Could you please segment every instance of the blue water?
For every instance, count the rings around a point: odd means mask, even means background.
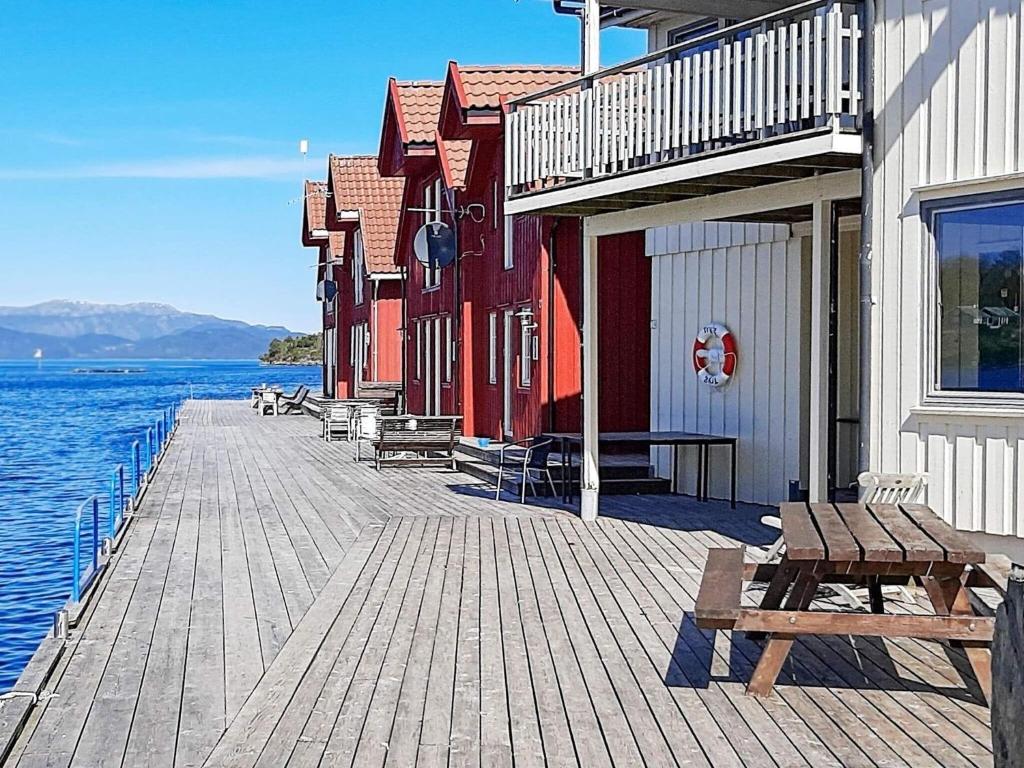
[[[265,367],[254,361],[76,361],[0,362],[0,693],[11,686],[51,625],[53,613],[63,605],[70,593],[73,519],[78,505],[92,493],[107,493],[111,469],[119,462],[129,466],[132,440],[145,439],[145,431],[168,405],[188,397],[218,399],[247,398],[250,387],[262,383],[277,384],[289,390],[303,383],[318,391],[322,380],[319,367]],[[144,372],[120,374],[75,373],[75,368],[140,369]]]

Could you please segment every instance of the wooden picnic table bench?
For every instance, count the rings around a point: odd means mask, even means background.
[[[378,431],[376,437],[371,441],[375,452],[375,463],[378,470],[384,465],[401,466],[445,465],[455,469],[454,449],[461,434],[462,416],[428,416],[406,415],[381,417],[378,421]]]
[[[898,637],[945,640],[963,648],[985,697],[991,696],[991,645],[995,620],[975,613],[969,601],[968,587],[992,585],[984,565],[987,555],[968,537],[952,528],[926,506],[915,504],[887,505],[793,503],[780,505],[785,550],[779,563],[743,563],[744,548],[710,549],[695,608],[696,623],[700,628],[745,631],[755,638],[768,635],[764,650],[746,690],[753,695],[768,696],[798,634]],[[837,583],[869,589],[871,612],[809,610],[821,583]],[[925,589],[936,615],[886,614],[882,588],[883,584],[906,584],[913,580]],[[759,608],[743,607],[740,602],[744,581],[767,582],[767,587]]]

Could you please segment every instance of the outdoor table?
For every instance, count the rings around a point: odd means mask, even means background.
[[[714,582],[729,575],[709,574],[711,570],[721,571],[736,554],[709,556],[709,566],[704,575],[710,586],[703,606],[699,605],[695,613],[712,619],[698,624],[745,631],[756,637],[767,633],[768,640],[748,686],[748,693],[768,696],[798,634],[898,637],[945,640],[964,649],[984,696],[991,693],[990,651],[995,619],[975,615],[966,590],[983,570],[986,555],[969,537],[953,529],[924,504],[887,505],[787,503],[780,506],[785,552],[779,564],[742,564],[742,550],[711,550],[720,553],[737,553],[743,580],[768,582],[760,609],[739,608],[739,587],[734,598],[722,595],[723,584]],[[822,582],[868,588],[871,613],[808,610]],[[911,579],[924,588],[936,615],[886,614],[881,587],[887,584],[907,584]]]
[[[260,415],[266,415],[265,412],[266,407],[269,406],[273,409],[273,415],[279,415],[279,403],[280,399],[283,395],[283,391],[279,388],[269,388],[259,390],[260,403],[259,408]]]
[[[605,432],[598,435],[599,444],[658,446],[663,445],[672,447],[672,458],[670,486],[672,493],[678,493],[678,483],[677,470],[680,447],[695,445],[699,448],[696,496],[702,501],[708,501],[710,448],[716,446],[730,447],[730,500],[732,509],[736,507],[737,438],[717,435],[677,431],[656,431],[652,432]],[[582,434],[574,432],[548,432],[543,437],[558,440],[560,445],[562,501],[569,504],[572,497],[572,470],[571,451],[574,444],[582,445]]]

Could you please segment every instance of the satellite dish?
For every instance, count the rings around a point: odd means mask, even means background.
[[[434,268],[444,268],[454,263],[456,256],[456,240],[454,230],[443,222],[432,222],[422,226],[418,231],[414,240],[414,250],[417,260],[426,266]]]
[[[316,299],[321,302],[331,303],[337,295],[337,282],[329,280],[324,280],[317,283],[316,295]]]

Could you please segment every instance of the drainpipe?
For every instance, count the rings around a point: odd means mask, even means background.
[[[874,82],[875,78],[874,41],[876,17],[875,0],[864,0],[864,66],[862,110],[862,132],[863,142],[861,208],[861,247],[859,271],[860,287],[860,332],[859,357],[861,376],[859,396],[860,439],[859,462],[861,471],[869,471],[871,462],[872,431],[871,422],[872,382],[872,359],[873,351],[872,334],[873,312],[872,277],[873,241],[872,232],[874,213],[873,186],[874,162]]]
[[[371,338],[372,352],[372,375],[374,381],[379,381],[378,358],[378,349],[379,345],[378,336],[379,331],[378,318],[378,298],[379,280],[372,280],[373,291],[372,326]]]
[[[554,218],[549,234],[549,250],[547,328],[548,341],[547,346],[547,361],[548,373],[547,380],[549,409],[548,428],[551,432],[556,430],[556,416],[555,359],[556,355],[555,344],[555,306],[554,297],[556,281],[557,259],[557,242],[556,235],[560,219]]]

